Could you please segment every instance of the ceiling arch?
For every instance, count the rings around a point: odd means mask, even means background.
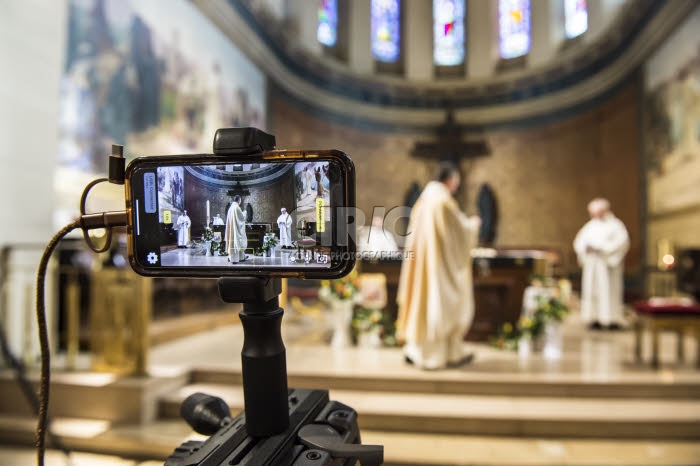
[[[579,109],[604,98],[629,79],[649,55],[697,3],[690,0],[637,0],[626,6],[609,30],[590,43],[564,50],[546,65],[481,78],[411,81],[400,77],[359,74],[344,64],[307,52],[293,36],[282,32],[295,29],[284,26],[279,18],[254,8],[254,2],[246,0],[193,0],[202,12],[206,15],[267,74],[282,94],[311,113],[354,125],[387,129],[430,129],[443,122],[446,108],[453,108],[457,124],[467,127],[487,127],[508,124],[524,124]]]

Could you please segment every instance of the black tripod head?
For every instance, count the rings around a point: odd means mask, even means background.
[[[239,314],[243,326],[244,342],[241,355],[245,411],[235,418],[231,418],[229,408],[223,400],[200,393],[189,396],[181,408],[181,415],[197,432],[211,436],[206,442],[190,441],[183,444],[166,460],[165,466],[218,466],[236,464],[287,466],[317,466],[334,464],[353,465],[359,460],[363,466],[380,465],[383,461],[383,447],[376,445],[361,445],[357,414],[351,407],[330,400],[326,390],[288,389],[285,348],[281,335],[281,322],[283,314],[278,297],[282,289],[280,278],[267,276],[221,277],[218,282],[220,298],[226,303],[243,303],[243,309]],[[214,153],[222,155],[239,154],[255,154],[275,148],[275,137],[254,128],[225,128],[217,131],[214,141]]]

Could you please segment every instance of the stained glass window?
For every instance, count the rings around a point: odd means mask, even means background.
[[[371,0],[371,48],[373,57],[377,60],[385,62],[395,62],[399,59],[400,53],[400,0]]]
[[[588,20],[586,0],[565,0],[564,4],[565,10],[565,27],[566,37],[571,38],[577,37],[586,31],[588,27]]]
[[[499,0],[499,45],[500,57],[508,59],[524,55],[529,52],[531,44],[530,17],[530,0]]]
[[[465,0],[433,0],[434,40],[434,64],[444,66],[452,66],[462,64],[465,58],[464,29],[464,22]]]
[[[318,17],[318,21],[317,38],[319,42],[329,47],[335,46],[337,39],[337,0],[319,0]]]

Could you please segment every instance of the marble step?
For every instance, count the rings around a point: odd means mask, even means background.
[[[364,444],[380,444],[385,446],[385,466],[439,466],[468,464],[474,466],[550,466],[566,464],[572,466],[636,466],[697,465],[700,458],[700,443],[691,441],[592,439],[554,439],[543,437],[524,438],[426,434],[378,431],[363,428],[361,433]],[[144,426],[128,425],[96,425],[93,420],[57,418],[52,428],[67,448],[82,454],[72,455],[74,465],[123,464],[127,462],[121,458],[137,458],[139,462],[128,465],[151,466],[162,465],[165,458],[181,443],[190,438],[202,438],[191,431],[184,422],[174,420],[158,421]],[[35,420],[23,417],[0,416],[0,438],[5,446],[0,445],[0,463],[16,466],[32,466],[36,464],[36,455],[33,449]],[[63,455],[54,450],[47,453],[48,465],[66,464]],[[99,458],[85,453],[100,454]]]
[[[331,398],[353,407],[358,412],[361,429],[428,434],[481,435],[569,438],[668,439],[700,439],[700,401],[690,400],[598,399],[567,397],[552,398],[435,394],[426,394],[331,390]],[[162,398],[159,411],[162,419],[178,418],[181,402],[191,393],[202,392],[221,397],[228,403],[233,413],[237,414],[243,407],[242,386],[211,384],[193,384],[181,388]]]
[[[288,386],[316,389],[363,391],[378,391],[402,393],[421,393],[543,397],[608,398],[678,400],[700,400],[700,378],[694,374],[687,374],[687,380],[675,374],[667,376],[647,371],[636,376],[628,374],[625,378],[587,377],[576,374],[558,373],[537,375],[512,372],[499,373],[474,371],[457,372],[453,371],[432,372],[428,371],[409,371],[385,372],[373,371],[371,367],[366,370],[344,370],[342,366],[331,371],[319,371],[312,367],[298,368],[292,361],[288,368]],[[242,377],[239,366],[229,369],[212,367],[192,369],[191,374],[191,383],[231,385],[242,385]]]
[[[51,384],[49,410],[50,416],[84,418],[110,422],[133,423],[144,423],[155,419],[158,400],[164,395],[188,383],[188,373],[184,371],[172,371],[168,375],[145,377],[120,376],[115,374],[88,372],[54,372],[51,376]],[[0,414],[31,416],[34,410],[24,396],[12,370],[2,370],[0,374]],[[27,378],[37,394],[39,389],[39,374],[35,370],[27,374]]]
[[[112,423],[108,421],[80,418],[57,417],[52,420],[51,431],[60,441],[69,450],[144,459],[163,460],[184,440],[196,434],[182,421],[151,422],[145,425]],[[0,415],[0,438],[2,444],[16,446],[20,445],[31,446],[36,443],[36,419],[23,416]],[[47,436],[47,447],[55,447]],[[0,462],[0,464],[19,464],[15,462]]]

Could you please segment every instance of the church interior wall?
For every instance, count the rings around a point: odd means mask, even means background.
[[[44,245],[54,232],[53,223],[55,203],[54,176],[56,165],[55,156],[58,147],[57,126],[60,111],[59,98],[60,76],[64,55],[66,11],[64,1],[47,2],[31,1],[3,3],[0,19],[0,53],[4,72],[0,74],[0,165],[0,210],[7,221],[0,223],[0,246],[10,248],[2,253],[6,261],[1,279],[4,293],[0,317],[7,336],[7,343],[13,354],[38,355],[33,294],[36,270]],[[53,317],[56,309],[54,283],[49,275],[47,286],[47,308],[49,331],[53,336],[56,321]]]
[[[686,248],[700,248],[700,240],[697,233],[700,232],[700,209],[694,208],[680,212],[675,212],[671,215],[652,218],[648,221],[648,233],[647,252],[648,264],[653,266],[657,264],[658,258],[658,241],[664,239],[668,239],[672,240],[675,248],[679,250]]]
[[[552,247],[563,256],[565,269],[572,270],[577,268],[576,259],[571,244],[578,230],[588,218],[586,207],[588,202],[595,197],[602,196],[610,200],[615,213],[626,225],[631,237],[631,248],[626,260],[628,271],[634,272],[640,266],[642,237],[640,210],[638,115],[639,108],[637,87],[632,85],[607,102],[582,114],[546,125],[520,130],[506,130],[489,133],[488,137],[493,155],[474,162],[473,176],[469,182],[469,199],[474,200],[480,185],[486,181],[493,187],[498,198],[501,217],[497,241],[502,245]]]
[[[700,248],[698,233],[700,229],[700,39],[697,34],[700,23],[700,5],[649,60],[645,66],[643,147],[644,151],[647,194],[648,236],[646,257],[649,265],[656,265],[659,255],[657,247],[660,241],[670,240],[677,249],[690,248]]]
[[[254,209],[253,220],[254,223],[270,223],[275,229],[277,219],[280,214],[281,207],[286,207],[289,212],[294,211],[294,198],[293,173],[290,171],[284,175],[277,181],[269,186],[258,189],[251,189],[251,196],[246,196],[243,202],[252,204]]]
[[[273,183],[262,187],[249,187],[250,194],[242,197],[243,207],[250,202],[253,208],[253,218],[252,223],[266,223],[276,227],[276,220],[280,213],[280,208],[284,206],[291,212],[294,204],[293,174],[290,172],[283,175]],[[210,199],[210,211],[212,219],[217,213],[226,220],[227,209],[231,202],[231,196],[224,190],[211,188],[201,182],[186,171],[185,204],[188,210],[188,215],[192,221],[192,236],[201,235],[203,227],[206,223],[206,209],[205,204],[194,206],[188,204],[187,198]]]
[[[604,196],[610,199],[614,210],[630,231],[632,246],[627,258],[627,269],[633,273],[639,268],[641,257],[641,231],[639,172],[638,85],[631,84],[601,105],[563,120],[527,128],[494,130],[485,132],[492,155],[462,163],[468,178],[460,200],[467,214],[476,214],[476,196],[481,183],[489,183],[494,189],[499,206],[500,219],[495,247],[523,246],[553,248],[561,253],[565,272],[573,272],[577,267],[571,244],[576,233],[587,219],[586,205],[593,197]],[[375,206],[385,206],[387,210],[403,204],[405,194],[413,180],[424,186],[437,166],[409,156],[415,142],[435,139],[431,134],[389,133],[360,129],[335,123],[309,115],[273,90],[270,96],[269,124],[281,148],[338,148],[348,153],[356,163],[358,186],[357,205],[369,219]]]
[[[58,147],[57,124],[59,116],[59,97],[60,75],[64,56],[66,9],[63,1],[51,2],[26,1],[3,7],[2,38],[0,49],[4,69],[12,71],[0,73],[0,162],[4,166],[0,173],[0,184],[2,191],[0,198],[0,211],[12,221],[0,224],[0,244],[45,242],[52,232],[55,156]],[[36,15],[37,8],[43,11],[45,15]]]

